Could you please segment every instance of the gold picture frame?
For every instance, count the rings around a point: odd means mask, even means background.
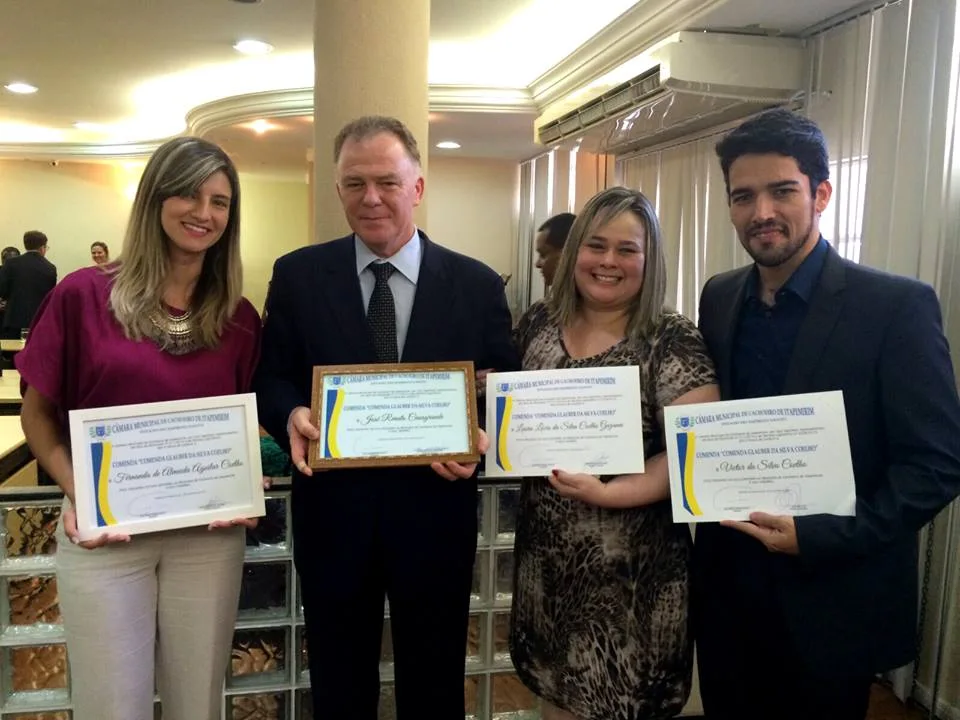
[[[478,432],[479,426],[474,363],[470,361],[452,362],[314,366],[311,396],[311,421],[320,431],[320,438],[308,444],[308,464],[314,470],[428,465],[435,462],[479,463]],[[395,451],[408,443],[413,447],[408,451]],[[457,378],[462,377],[462,390]]]

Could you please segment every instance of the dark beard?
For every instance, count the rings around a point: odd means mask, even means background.
[[[769,223],[759,226],[751,227],[747,233],[747,243],[742,243],[747,252],[757,265],[769,268],[778,267],[790,261],[807,243],[813,233],[813,223],[815,210],[812,209],[807,226],[803,232],[794,237],[787,235],[786,228],[778,223]],[[754,251],[750,244],[751,235],[758,230],[770,227],[775,228],[785,235],[787,241],[785,245],[779,248],[758,252]]]

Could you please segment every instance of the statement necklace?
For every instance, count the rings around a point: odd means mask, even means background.
[[[194,323],[189,310],[179,315],[173,315],[166,311],[157,309],[148,316],[152,327],[152,339],[165,351],[174,355],[183,355],[194,351],[199,347],[195,335]]]

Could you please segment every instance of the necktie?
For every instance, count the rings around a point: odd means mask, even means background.
[[[368,266],[377,279],[368,305],[367,314],[367,321],[378,362],[399,363],[398,343],[397,339],[395,305],[393,295],[387,282],[396,269],[391,263],[372,263]]]

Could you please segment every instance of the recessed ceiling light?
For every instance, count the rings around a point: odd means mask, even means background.
[[[264,55],[273,51],[273,46],[263,41],[252,39],[245,39],[237,42],[232,46],[236,51],[246,55]]]
[[[246,124],[244,125],[258,134],[262,134],[277,127],[277,126],[265,119],[259,119]]]
[[[22,82],[12,82],[4,86],[8,91],[19,94],[31,94],[38,91],[38,87]]]
[[[458,142],[452,141],[442,141],[437,143],[436,147],[442,149],[458,149],[462,146]]]

